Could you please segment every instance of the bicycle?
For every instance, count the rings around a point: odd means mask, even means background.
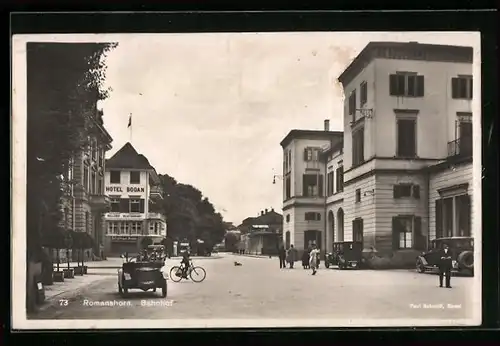
[[[189,278],[194,282],[198,283],[203,281],[206,277],[206,273],[205,269],[199,266],[194,266],[191,259],[190,264],[188,268],[184,270],[186,275],[183,275],[183,268],[180,266],[173,266],[170,271],[170,277],[173,282],[179,282],[183,279],[187,279]],[[194,274],[196,276],[193,276],[193,272]]]

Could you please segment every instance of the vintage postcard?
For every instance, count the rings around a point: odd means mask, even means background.
[[[13,201],[12,242],[12,325],[14,329],[308,327],[468,326],[481,324],[481,165],[480,34],[472,32],[285,32],[275,33],[106,34],[16,35],[12,42]]]

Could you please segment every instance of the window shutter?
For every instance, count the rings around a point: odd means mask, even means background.
[[[319,197],[323,197],[324,196],[323,192],[324,182],[324,176],[322,175],[318,175],[318,191]]]
[[[127,198],[122,198],[124,199],[120,199],[120,212],[123,213],[129,213],[130,209],[129,204],[129,199]]]
[[[306,149],[308,148],[304,149],[304,160],[307,161],[308,161],[308,149]]]
[[[394,185],[393,188],[393,198],[395,199],[400,198],[400,190],[398,185]]]
[[[302,196],[307,196],[307,190],[306,179],[306,175],[303,175],[302,188],[303,186],[303,192]]]
[[[399,248],[399,236],[398,221],[397,217],[393,217],[392,220],[392,244],[393,250],[398,250]]]
[[[358,234],[358,241],[363,242],[363,229],[364,225],[363,223],[363,219],[359,219]]]
[[[390,79],[389,92],[391,96],[396,96],[397,94],[397,84],[398,80],[397,79],[397,75],[393,74],[389,75]]]
[[[443,202],[441,199],[439,199],[435,201],[435,238],[442,238],[443,236],[443,220],[442,216]]]
[[[416,96],[419,97],[423,97],[424,95],[424,77],[423,75],[419,75],[415,78],[417,78],[417,85]]]
[[[140,199],[140,212],[143,213],[145,212],[145,201],[144,199]]]
[[[462,203],[466,206],[464,207],[466,215],[468,215],[468,217],[466,217],[467,223],[466,225],[463,225],[467,228],[463,231],[465,231],[464,236],[471,236],[471,215],[472,217],[471,210],[471,196],[469,195],[464,195],[462,198]]]
[[[422,234],[421,217],[417,216],[414,219],[414,248],[418,250],[424,250],[425,248],[425,244],[424,239]]]
[[[457,99],[458,97],[459,83],[459,79],[457,78],[453,78],[451,79],[452,97],[453,99]]]
[[[471,77],[468,82],[470,87],[470,96],[472,100],[473,94],[473,80]]]
[[[416,199],[420,199],[420,189],[419,185],[413,185],[413,197]]]

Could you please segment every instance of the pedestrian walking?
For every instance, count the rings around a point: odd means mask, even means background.
[[[286,251],[284,247],[285,246],[281,246],[278,251],[278,255],[280,263],[280,269],[282,269],[286,268],[286,260],[285,262],[286,256]]]
[[[451,278],[452,260],[450,252],[447,244],[444,244],[440,254],[439,271],[439,287],[443,287],[443,277],[445,277],[445,280],[446,288],[451,288]]]
[[[290,267],[290,269],[293,269],[294,267],[294,263],[297,259],[297,251],[292,244],[290,247],[287,253],[287,257],[286,261],[289,263]]]
[[[304,251],[302,257],[302,263],[303,269],[309,269],[309,256],[311,249],[309,248],[305,250]]]
[[[309,263],[310,267],[312,270],[312,275],[316,275],[318,264],[318,257],[320,250],[318,249],[317,248],[315,244],[313,244],[312,249],[310,252],[309,257]]]

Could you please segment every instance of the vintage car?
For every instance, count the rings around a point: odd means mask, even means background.
[[[161,288],[162,297],[167,297],[167,284],[168,276],[164,258],[145,260],[141,260],[140,257],[129,257],[126,255],[122,255],[124,262],[121,269],[118,270],[118,286],[119,294],[123,296],[127,294],[129,289],[139,289],[145,291],[151,290],[155,293],[157,288]]]
[[[442,249],[444,244],[448,245],[452,259],[453,267],[452,271],[462,273],[474,275],[474,242],[472,237],[449,237],[445,238],[439,238],[431,241],[429,250],[418,256],[416,260],[416,270],[421,273],[438,271],[438,266],[440,259],[440,252]]]
[[[362,265],[362,256],[363,244],[360,242],[344,241],[346,242],[333,242],[333,251],[325,256],[325,267],[328,268],[332,265],[337,265],[339,269],[358,268]]]

